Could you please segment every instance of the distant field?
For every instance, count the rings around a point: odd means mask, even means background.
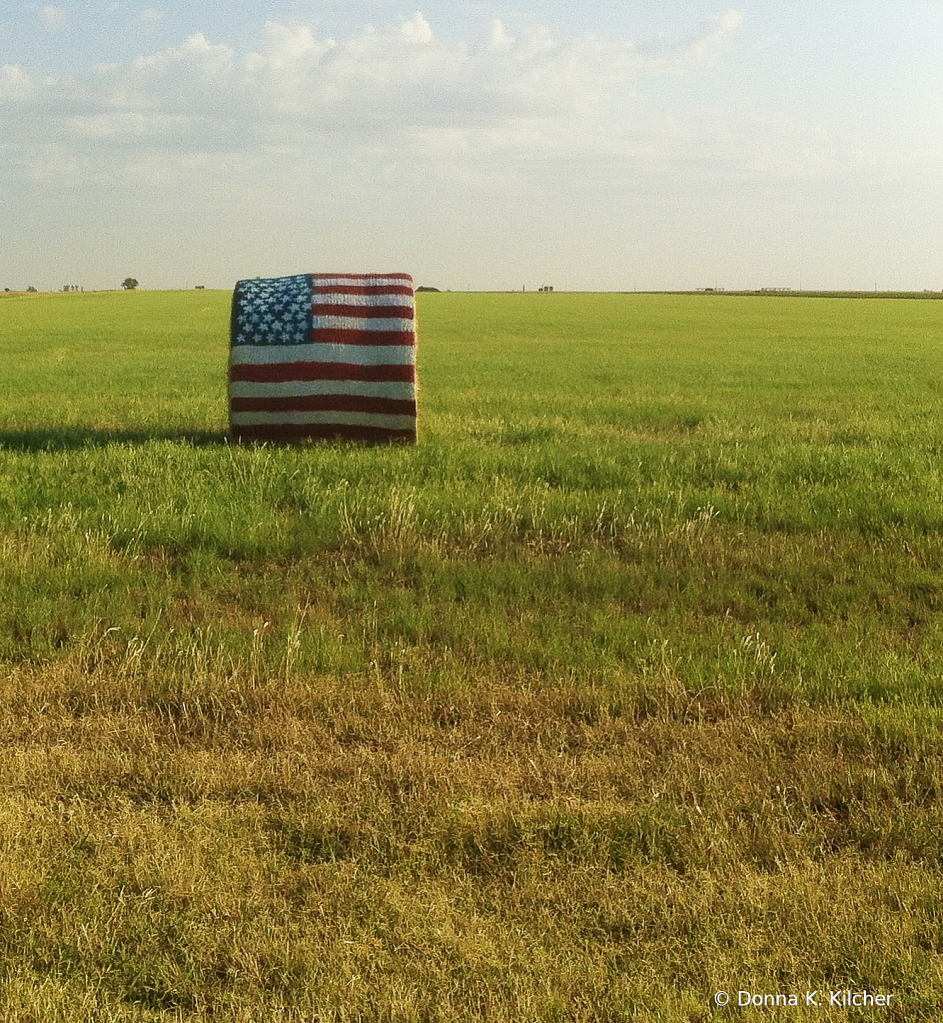
[[[238,447],[225,442],[229,293],[202,291],[9,296],[0,309],[0,512],[0,1018],[14,1020],[617,1021],[937,1019],[943,1000],[943,375],[943,302],[710,295],[419,295],[420,443],[416,448]],[[824,1008],[737,1008],[737,991],[777,995],[818,990]],[[829,990],[892,994],[891,1008],[829,1008]]]

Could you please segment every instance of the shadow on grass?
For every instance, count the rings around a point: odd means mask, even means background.
[[[149,443],[166,441],[198,447],[222,445],[232,442],[227,432],[172,429],[105,429],[63,426],[59,428],[45,428],[16,430],[0,429],[0,450],[28,452],[76,450],[76,449],[106,447],[114,445],[141,446]]]

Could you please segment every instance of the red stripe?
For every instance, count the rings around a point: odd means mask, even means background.
[[[327,303],[314,303],[313,310],[313,316],[335,316],[364,319],[375,318],[387,318],[414,319],[414,311],[412,307],[404,306],[368,306]]]
[[[322,395],[255,397],[232,397],[231,402],[231,411],[236,412],[291,411],[312,411],[357,412],[416,416],[417,409],[415,400],[368,396],[328,394]]]
[[[277,425],[235,426],[231,429],[236,440],[259,441],[276,441],[310,439],[416,443],[416,434],[415,430],[389,430],[373,427],[327,424],[287,424]]]
[[[352,284],[333,284],[324,286],[323,293],[332,294],[361,295],[401,295],[414,296],[414,290],[411,286],[394,284],[365,286]],[[315,288],[315,296],[319,289]]]
[[[230,380],[265,383],[299,380],[351,380],[373,382],[415,382],[415,366],[411,364],[379,365],[360,365],[343,363],[295,362],[264,365],[230,365]]]
[[[401,345],[415,346],[415,334],[411,331],[390,331],[332,327],[316,327],[310,334],[308,340],[314,343],[326,343],[382,346]]]

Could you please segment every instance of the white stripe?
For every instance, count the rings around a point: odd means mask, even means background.
[[[364,317],[352,317],[331,315],[313,317],[313,329],[343,329],[369,331],[412,331],[414,321],[410,319],[370,317],[366,308]]]
[[[402,277],[378,276],[369,276],[364,278],[326,277],[322,279],[314,278],[312,282],[316,296],[324,287],[337,285],[363,287],[383,287],[388,286],[411,287],[412,280]]]
[[[358,365],[407,365],[415,363],[415,347],[411,345],[369,346],[337,344],[307,343],[299,345],[235,345],[230,348],[232,365],[270,365],[282,363],[346,363]]]
[[[328,411],[296,412],[232,412],[231,423],[236,426],[330,424],[373,427],[396,430],[414,430],[416,425],[416,417],[408,415],[390,415],[354,412],[332,412]]]
[[[369,307],[374,306],[398,306],[411,307],[415,304],[412,296],[399,294],[382,294],[360,295],[326,292],[315,289],[313,300],[315,304],[328,304],[349,305]]]
[[[298,397],[327,394],[350,395],[369,397],[381,397],[410,400],[416,397],[416,385],[408,382],[365,382],[349,380],[316,380],[314,381],[287,381],[271,383],[262,383],[247,381],[233,381],[230,386],[231,397]]]

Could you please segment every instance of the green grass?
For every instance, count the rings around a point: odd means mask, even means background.
[[[893,994],[892,1009],[763,1009],[763,1019],[936,1019],[943,1000],[943,743],[943,587],[940,346],[943,302],[719,295],[420,295],[420,444],[414,448],[232,446],[225,441],[226,292],[12,296],[0,302],[0,588],[0,1018],[15,1020],[706,1020],[759,1011],[715,1007],[714,990],[786,993],[845,988]]]

